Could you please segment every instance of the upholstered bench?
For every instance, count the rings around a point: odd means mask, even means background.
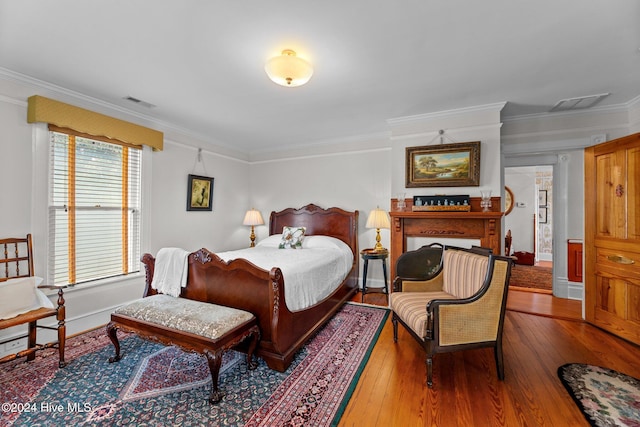
[[[182,298],[177,298],[161,294],[157,294],[134,301],[117,309],[111,316],[111,320],[106,328],[109,336],[115,348],[115,356],[110,358],[109,362],[117,362],[122,358],[116,330],[121,329],[133,332],[142,337],[170,345],[176,345],[188,351],[193,351],[206,355],[212,378],[212,386],[209,402],[218,403],[224,395],[218,388],[218,378],[223,353],[251,337],[247,351],[247,362],[249,369],[255,369],[257,364],[252,357],[260,336],[256,318],[251,313],[229,307]]]

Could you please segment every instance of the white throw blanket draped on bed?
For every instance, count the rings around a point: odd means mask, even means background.
[[[273,235],[263,240],[253,248],[217,253],[220,258],[227,262],[233,259],[243,258],[248,260],[262,269],[269,270],[274,267],[278,267],[282,270],[285,286],[285,301],[289,310],[298,311],[309,307],[321,301],[332,293],[343,281],[351,269],[353,262],[353,254],[349,246],[337,239],[325,236],[308,236],[303,240],[303,249],[277,249],[281,239],[280,235]]]
[[[159,292],[171,296],[176,297],[180,296],[181,288],[186,286],[188,273],[188,258],[189,252],[180,248],[161,248],[156,256],[154,274],[151,286]]]

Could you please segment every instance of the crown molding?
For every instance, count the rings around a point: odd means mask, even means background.
[[[466,114],[488,112],[493,112],[498,113],[506,106],[507,102],[499,102],[496,103],[467,107],[436,112],[402,117],[388,119],[387,122],[389,126],[395,126],[420,122],[432,119],[440,119],[457,116],[461,114]]]
[[[0,102],[8,103],[11,104],[27,108],[28,104],[28,102],[0,94]]]
[[[483,131],[498,130],[502,127],[502,123],[493,123],[495,124],[476,125],[465,127],[458,127],[453,129],[449,129],[444,135],[444,138],[451,140],[447,134],[452,134],[466,132],[474,132],[478,133]],[[420,138],[429,138],[430,142],[424,145],[431,145],[431,143],[440,137],[439,131],[426,131],[428,132],[423,132],[401,135],[390,137],[391,141],[399,141]]]
[[[336,138],[320,140],[310,144],[299,144],[283,146],[276,149],[252,151],[250,157],[251,163],[259,163],[273,161],[314,157],[325,157],[331,155],[338,155],[359,152],[366,152],[389,148],[390,134],[387,130],[383,132],[379,132],[348,137]]]
[[[632,102],[640,103],[640,96],[633,100],[623,104],[596,107],[580,110],[569,111],[536,113],[516,116],[506,117],[502,119],[503,123],[508,124],[525,121],[546,119],[566,117],[574,117],[578,116],[599,114],[606,113],[622,113],[627,112]]]
[[[627,102],[626,104],[629,109],[636,108],[640,108],[640,95],[638,95],[638,96]]]
[[[67,100],[72,99],[79,102],[78,106],[88,108],[96,108],[102,113],[111,114],[115,111],[121,114],[120,118],[124,115],[127,119],[136,118],[138,124],[149,126],[164,132],[166,138],[189,141],[188,145],[196,146],[205,145],[211,149],[220,151],[222,155],[243,160],[248,160],[249,153],[238,149],[231,145],[202,134],[189,130],[145,114],[134,111],[78,92],[4,68],[0,67],[0,79],[15,82],[24,86],[33,88],[34,93],[39,90],[63,97]],[[16,104],[23,101],[4,96],[0,100]]]

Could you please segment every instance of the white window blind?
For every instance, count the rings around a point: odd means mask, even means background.
[[[51,155],[49,203],[49,281],[58,284],[78,284],[106,278],[139,272],[140,246],[141,162],[141,150],[129,146],[105,142],[67,133],[51,131]]]

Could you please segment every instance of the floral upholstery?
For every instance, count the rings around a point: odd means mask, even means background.
[[[254,318],[251,313],[233,308],[181,298],[177,298],[162,294],[158,294],[134,301],[117,309],[115,313],[182,331],[191,333],[213,339],[217,339],[221,337],[232,329]]]

